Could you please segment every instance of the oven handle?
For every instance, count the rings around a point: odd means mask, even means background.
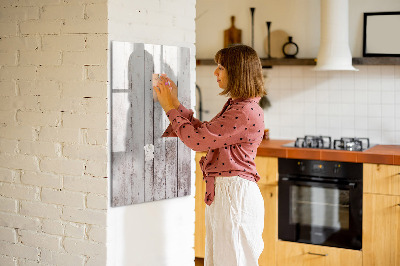
[[[357,186],[355,182],[340,182],[324,181],[306,180],[297,178],[281,177],[280,180],[286,182],[290,182],[291,184],[298,185],[303,185],[314,186],[316,185],[320,187],[335,187],[349,189],[353,189]]]

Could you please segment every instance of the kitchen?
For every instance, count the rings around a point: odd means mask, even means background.
[[[363,191],[371,205],[386,207],[385,202],[395,207],[398,198],[395,184],[373,182],[394,178],[399,164],[396,145],[392,147],[393,153],[375,150],[380,145],[399,144],[399,63],[372,65],[354,64],[359,72],[313,72],[312,68],[319,49],[320,29],[320,0],[283,1],[143,0],[51,0],[1,0],[0,5],[0,107],[0,265],[193,265],[198,249],[193,249],[195,228],[204,219],[195,213],[195,153],[191,153],[191,194],[187,196],[118,207],[111,207],[111,182],[109,154],[110,146],[109,101],[112,41],[189,47],[191,84],[186,88],[193,94],[191,107],[195,108],[196,83],[202,88],[203,120],[211,119],[226,99],[217,95],[213,65],[196,65],[196,59],[212,59],[214,54],[223,44],[223,31],[230,27],[230,17],[234,14],[236,27],[242,30],[242,42],[251,45],[251,22],[250,7],[254,7],[254,46],[261,57],[266,58],[266,21],[271,21],[271,35],[287,40],[289,33],[299,48],[298,61],[307,65],[275,65],[264,70],[271,106],[263,112],[271,140],[263,144],[256,159],[260,174],[265,177],[261,182],[266,208],[271,213],[278,214],[278,158],[312,154],[311,149],[296,149],[281,146],[307,134],[331,136],[333,142],[341,137],[368,137],[373,148],[364,152],[315,150],[317,159],[341,155],[340,160],[363,161],[368,171],[376,173],[372,178],[364,177],[363,184],[369,186]],[[400,10],[399,0],[371,1],[349,0],[349,43],[353,58],[362,58],[362,13]],[[305,250],[289,241],[274,242],[278,236],[277,215],[266,216],[264,235],[270,237],[261,260],[273,263],[279,250],[301,255],[305,252],[330,255],[321,258],[343,258],[336,248],[311,245],[316,250]],[[394,218],[375,226],[371,221],[368,231],[379,235],[391,248],[399,245],[388,225]],[[347,250],[352,258],[360,259],[360,250]],[[271,38],[272,54],[282,49]],[[373,261],[367,255],[363,244],[362,259]],[[279,265],[293,264],[290,257],[283,256],[287,261]],[[383,223],[386,231],[374,230]],[[393,250],[382,245],[381,250]]]
[[[400,147],[400,69],[398,61],[389,63],[383,59],[380,63],[371,64],[365,63],[352,64],[359,71],[313,71],[314,66],[297,64],[285,65],[276,64],[264,69],[266,85],[271,106],[264,109],[265,121],[270,140],[265,140],[259,148],[256,163],[261,175],[267,178],[258,184],[263,191],[266,213],[273,212],[272,217],[265,217],[264,239],[265,249],[259,260],[260,265],[400,265],[399,238],[399,199]],[[317,58],[319,47],[321,18],[320,1],[295,2],[247,1],[235,3],[224,1],[217,4],[211,1],[197,3],[196,37],[197,43],[197,75],[196,84],[201,88],[203,121],[211,119],[225,101],[224,97],[217,95],[213,74],[214,65],[205,59],[213,59],[213,53],[223,45],[223,31],[230,27],[230,16],[235,15],[235,26],[242,30],[242,42],[249,45],[254,40],[254,47],[261,58],[268,58],[266,21],[271,21],[271,39],[287,31],[299,48],[296,58]],[[361,176],[361,183],[348,183],[359,190],[355,193],[351,189],[336,189],[338,193],[348,192],[346,204],[351,194],[358,195],[358,200],[349,204],[363,207],[361,216],[360,208],[352,211],[349,207],[347,216],[358,217],[353,225],[341,225],[359,232],[359,246],[350,248],[343,244],[332,248],[335,244],[313,245],[287,242],[318,243],[316,239],[289,240],[279,230],[279,225],[289,223],[281,217],[281,211],[289,212],[292,203],[287,202],[284,208],[282,201],[289,201],[290,185],[283,185],[279,169],[285,159],[302,165],[312,161],[316,166],[330,168],[324,163],[339,162],[332,168],[344,166],[339,163],[348,162],[359,168],[358,173],[352,173],[352,177]],[[363,12],[399,11],[400,5],[394,1],[372,2],[350,0],[348,29],[350,50],[353,58],[363,58]],[[202,236],[201,195],[196,201],[196,257],[203,257]],[[252,29],[250,7],[254,7],[254,38],[251,34]],[[303,234],[305,230],[290,229],[289,235]],[[314,165],[302,168],[309,175]],[[202,195],[201,183],[195,183],[197,187]],[[326,149],[333,146],[342,151]],[[295,144],[306,147],[296,149]],[[356,152],[355,146],[362,147]],[[316,204],[323,200],[318,198]],[[197,160],[202,156],[198,153]]]

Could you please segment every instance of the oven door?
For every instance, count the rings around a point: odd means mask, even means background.
[[[278,218],[278,238],[282,240],[336,247],[360,250],[362,246],[362,181],[356,182],[345,182],[332,179],[328,180],[312,177],[284,177],[280,176],[279,185]]]

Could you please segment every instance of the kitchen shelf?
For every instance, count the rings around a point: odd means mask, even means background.
[[[316,59],[312,58],[276,58],[270,59],[264,58],[260,58],[262,66],[267,68],[278,65],[316,65]],[[400,65],[400,57],[363,57],[359,58],[353,58],[352,62],[354,66],[355,65]],[[196,59],[196,65],[216,65],[213,59]]]
[[[400,65],[400,57],[362,57],[360,58],[353,58],[352,63],[353,61],[353,65]]]

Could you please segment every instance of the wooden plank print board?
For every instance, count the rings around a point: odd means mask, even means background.
[[[183,106],[190,107],[190,49],[182,47],[113,41],[111,55],[111,142],[111,206],[115,207],[191,195],[191,150],[183,144],[179,138],[160,138],[170,122],[158,102],[153,102],[152,73],[166,73],[178,86],[178,97]]]

